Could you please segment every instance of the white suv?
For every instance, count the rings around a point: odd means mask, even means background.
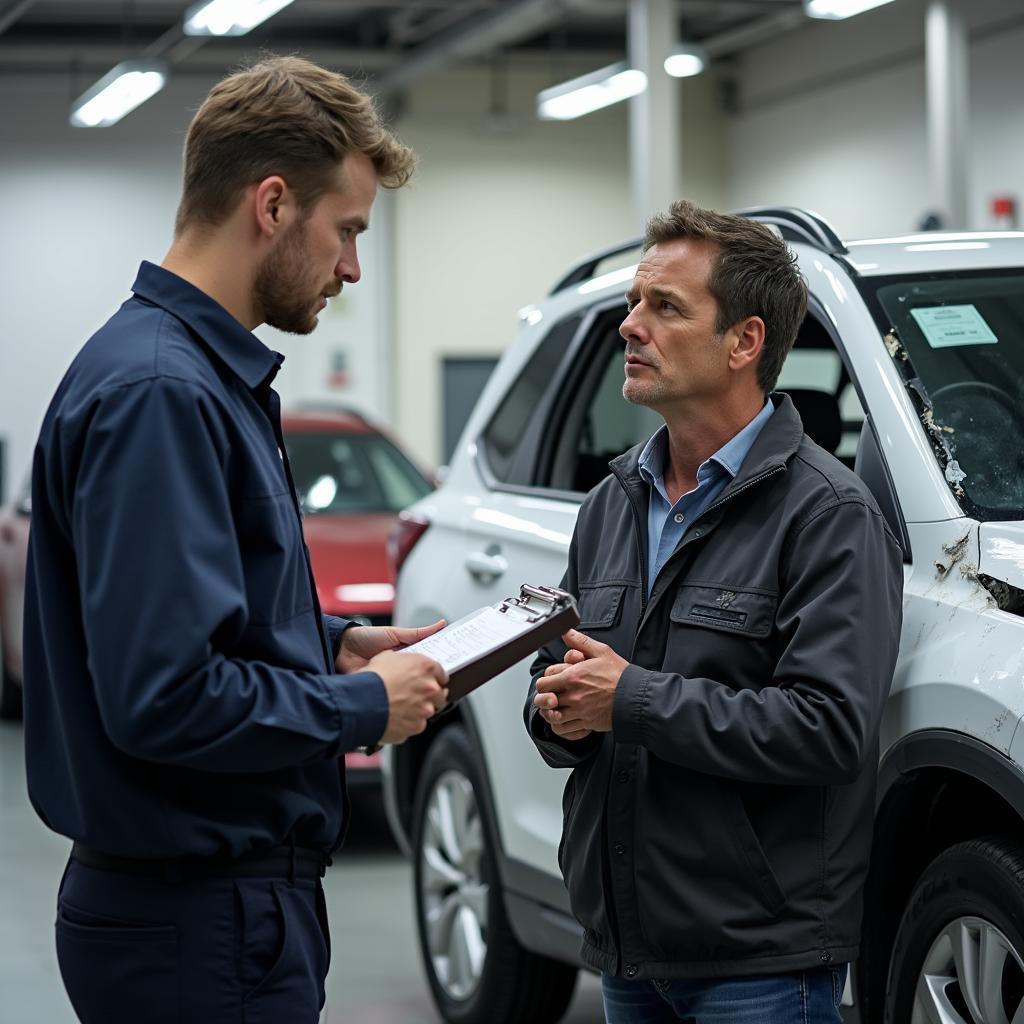
[[[854,976],[863,1022],[1024,1023],[1024,730],[1024,526],[1024,233],[936,234],[843,243],[822,219],[794,208],[740,211],[776,227],[793,248],[810,289],[809,313],[777,387],[791,395],[810,437],[862,475],[905,550],[905,597],[901,652],[884,720],[873,858],[867,886],[864,946]],[[465,430],[443,487],[408,510],[394,539],[399,578],[395,620],[412,624],[459,616],[518,591],[521,582],[558,585],[581,498],[607,471],[607,460],[649,437],[661,420],[622,399],[623,345],[618,332],[637,242],[589,258],[566,276],[543,303],[523,311],[523,327],[491,378]],[[414,857],[417,918],[426,972],[440,1013],[449,1022],[501,1024],[557,1022],[573,994],[580,930],[571,916],[556,861],[564,777],[544,765],[525,732],[522,709],[529,682],[527,660],[473,694],[419,737],[387,752],[384,783],[389,816],[399,842]]]

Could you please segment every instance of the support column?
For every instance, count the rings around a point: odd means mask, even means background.
[[[964,20],[955,0],[932,0],[925,16],[928,147],[931,202],[942,218],[943,227],[953,230],[965,230],[968,225],[968,202],[967,175],[969,151],[968,98],[968,38]]]
[[[628,56],[631,67],[643,71],[649,80],[646,91],[630,100],[630,168],[634,223],[639,232],[651,214],[665,210],[670,202],[680,197],[680,110],[678,82],[664,71],[663,62],[677,44],[678,26],[675,0],[630,0],[628,16]]]

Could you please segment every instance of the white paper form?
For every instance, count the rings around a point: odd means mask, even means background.
[[[492,607],[485,607],[451,624],[432,636],[407,647],[402,650],[425,654],[438,662],[450,674],[530,630],[534,623],[515,618]]]

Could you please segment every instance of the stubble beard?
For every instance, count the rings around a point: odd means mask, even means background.
[[[635,404],[656,410],[662,399],[666,398],[666,390],[665,381],[659,375],[652,380],[641,380],[626,376],[622,388],[622,394],[625,400]]]
[[[284,332],[302,335],[310,334],[318,324],[315,305],[320,293],[313,297],[306,297],[312,289],[307,269],[309,263],[306,222],[302,220],[290,227],[275,249],[267,256],[257,273],[253,290],[254,307],[263,322]]]

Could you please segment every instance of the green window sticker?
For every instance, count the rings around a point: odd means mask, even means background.
[[[974,304],[963,304],[911,309],[911,314],[923,333],[926,340],[932,348],[940,348],[997,343],[997,338]]]

